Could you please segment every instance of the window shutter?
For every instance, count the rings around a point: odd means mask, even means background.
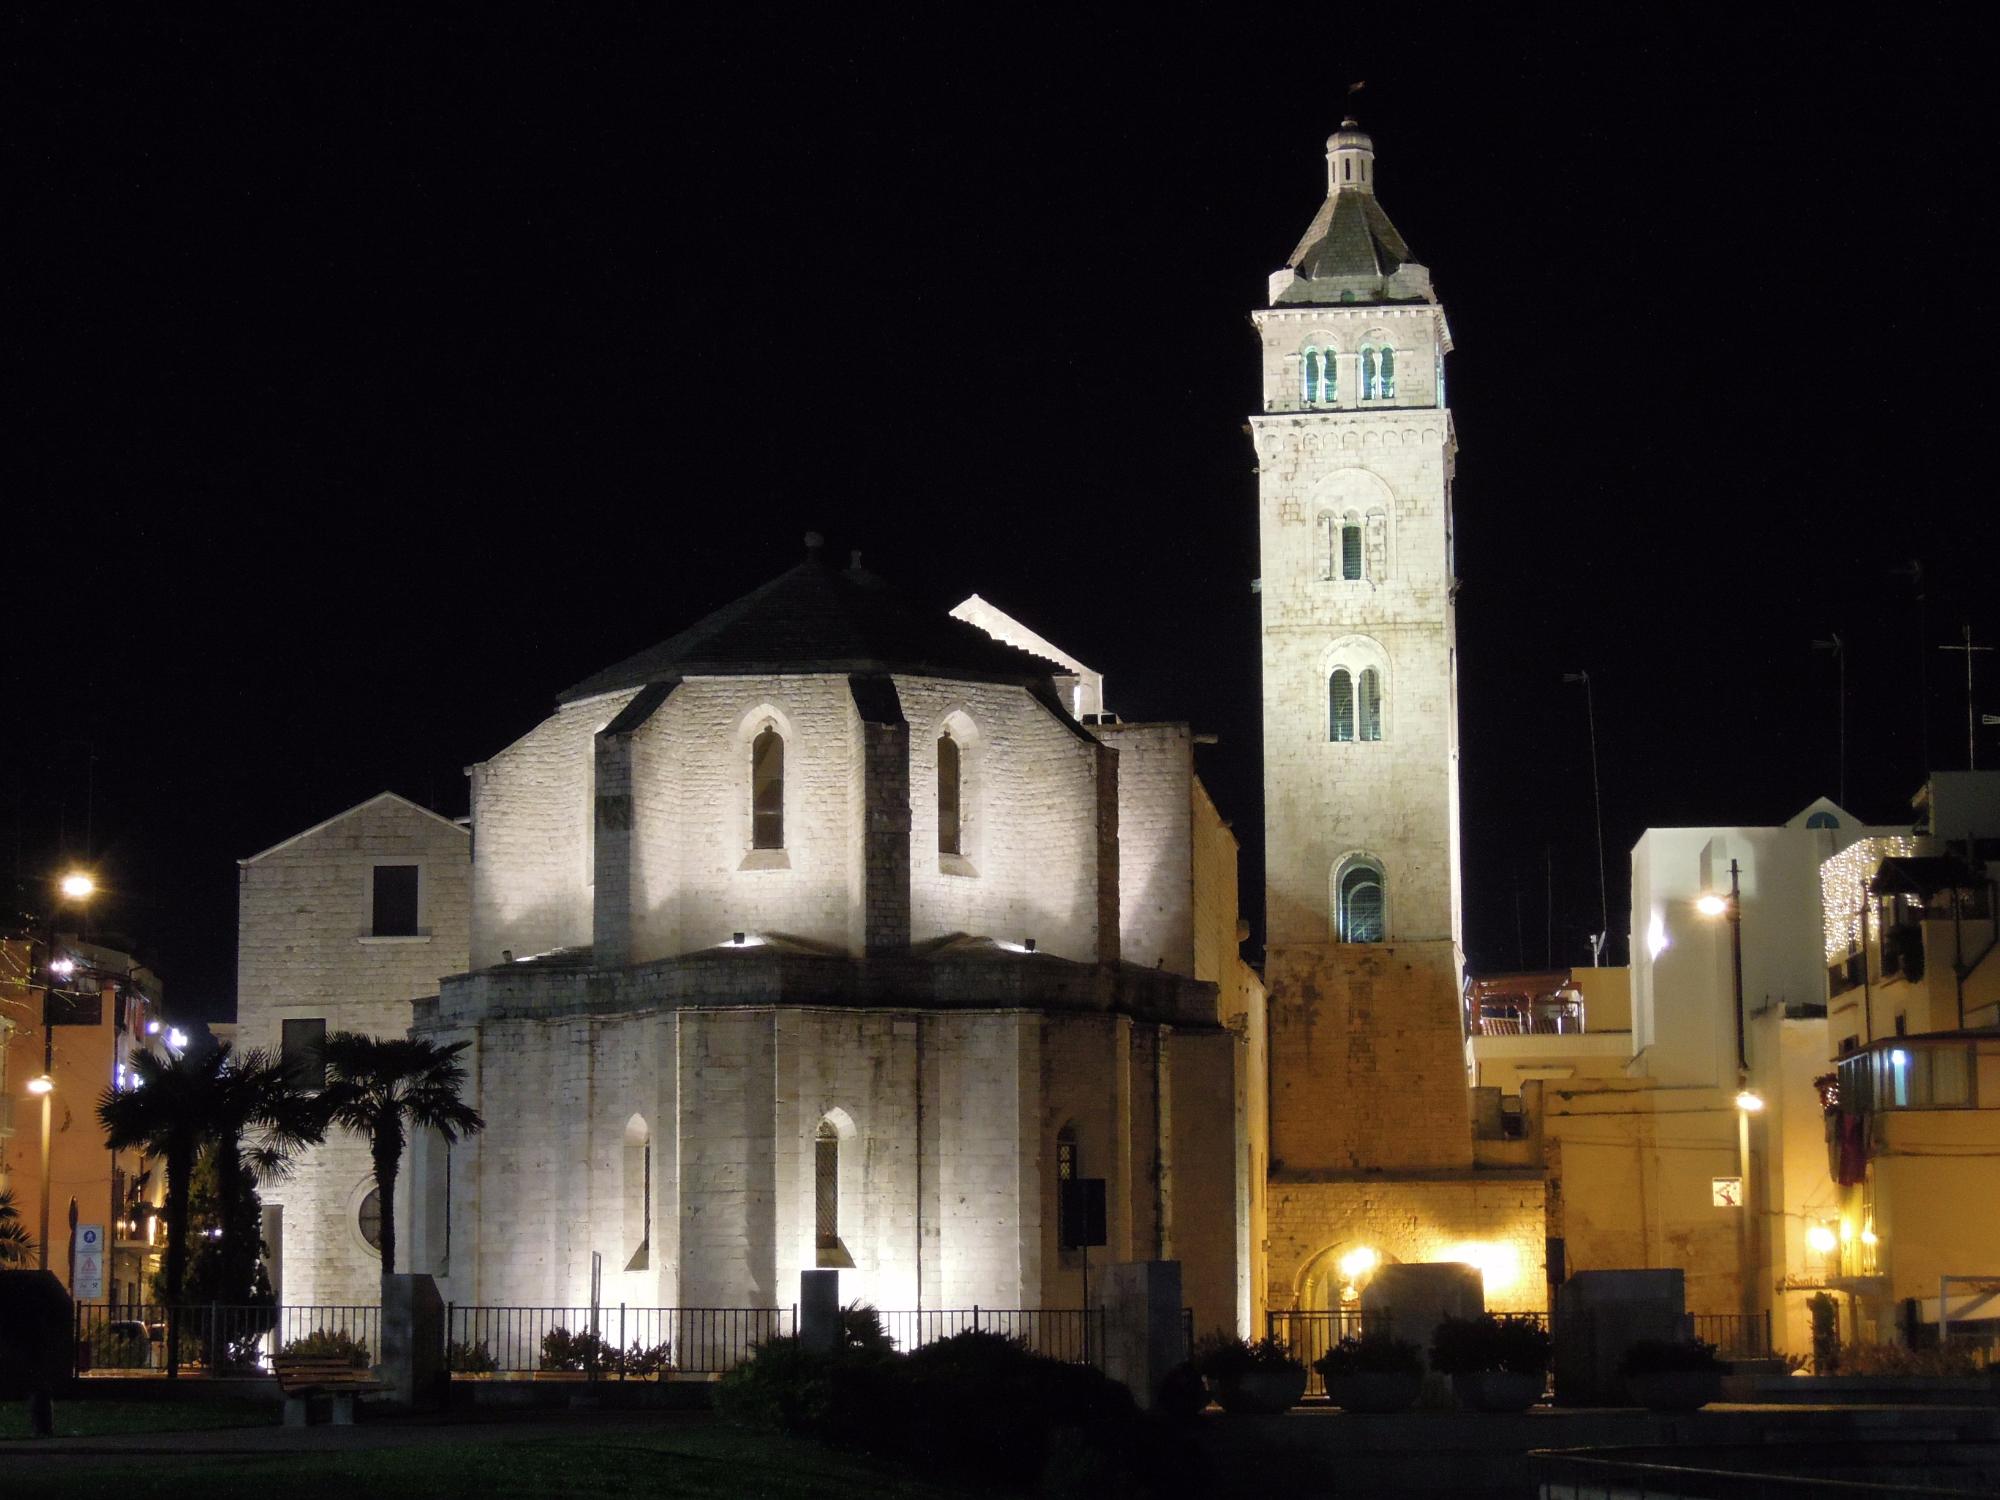
[[[1360,678],[1359,737],[1365,741],[1380,741],[1382,737],[1380,677],[1376,668],[1363,669]]]
[[[1341,552],[1342,578],[1346,580],[1358,580],[1363,577],[1362,530],[1358,523],[1345,523],[1341,529]]]

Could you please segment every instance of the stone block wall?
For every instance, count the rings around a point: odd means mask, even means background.
[[[469,836],[464,828],[391,794],[384,794],[243,863],[239,873],[238,1048],[278,1050],[284,1019],[324,1019],[328,1031],[351,1030],[398,1037],[409,1031],[414,999],[437,994],[439,976],[463,971],[467,964],[470,897]],[[291,1173],[262,1188],[265,1204],[280,1208],[281,1243],[272,1247],[285,1302],[350,1304],[376,1301],[380,1263],[360,1235],[357,1213],[373,1179],[368,1150],[360,1138],[337,1131],[325,1143],[302,1154]],[[418,864],[420,936],[384,938],[372,936],[374,865]],[[410,1221],[406,1184],[398,1199],[399,1224]]]
[[[1121,953],[1125,961],[1185,974],[1195,974],[1193,911],[1196,881],[1193,821],[1194,784],[1191,734],[1185,724],[1133,724],[1096,725],[1091,732],[1118,752],[1118,856]]]
[[[1449,942],[1376,945],[1328,944],[1270,949],[1265,973],[1270,986],[1271,1164],[1273,1172],[1451,1170],[1472,1165],[1472,1135],[1455,950]]]

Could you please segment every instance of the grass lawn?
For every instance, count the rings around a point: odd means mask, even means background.
[[[279,1406],[273,1402],[201,1400],[197,1401],[90,1399],[58,1399],[55,1404],[55,1430],[58,1437],[95,1437],[115,1434],[182,1431],[191,1429],[275,1425],[279,1419]],[[29,1438],[26,1401],[10,1400],[0,1404],[0,1441]]]
[[[154,1495],[197,1495],[203,1500],[307,1500],[311,1497],[419,1496],[434,1500],[450,1497],[670,1497],[679,1500],[804,1500],[808,1497],[878,1496],[904,1500],[956,1500],[970,1495],[999,1500],[997,1492],[943,1487],[916,1480],[890,1467],[698,1418],[659,1426],[622,1425],[553,1438],[507,1439],[505,1426],[417,1447],[265,1457],[181,1456],[120,1462],[80,1456],[61,1474],[63,1500]]]

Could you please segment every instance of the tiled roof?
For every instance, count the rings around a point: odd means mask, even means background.
[[[1408,247],[1372,192],[1340,191],[1327,198],[1286,264],[1300,275],[1313,280],[1337,277],[1388,277],[1412,258]]]
[[[978,628],[898,592],[874,574],[856,568],[838,569],[814,550],[804,562],[662,642],[579,682],[558,696],[567,702],[680,677],[797,673],[903,673],[1034,685],[1048,682],[1051,665],[997,641]]]

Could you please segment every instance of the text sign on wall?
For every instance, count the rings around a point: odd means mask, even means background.
[[[105,1250],[104,1225],[82,1224],[75,1229],[73,1298],[78,1301],[96,1300],[105,1296]]]

